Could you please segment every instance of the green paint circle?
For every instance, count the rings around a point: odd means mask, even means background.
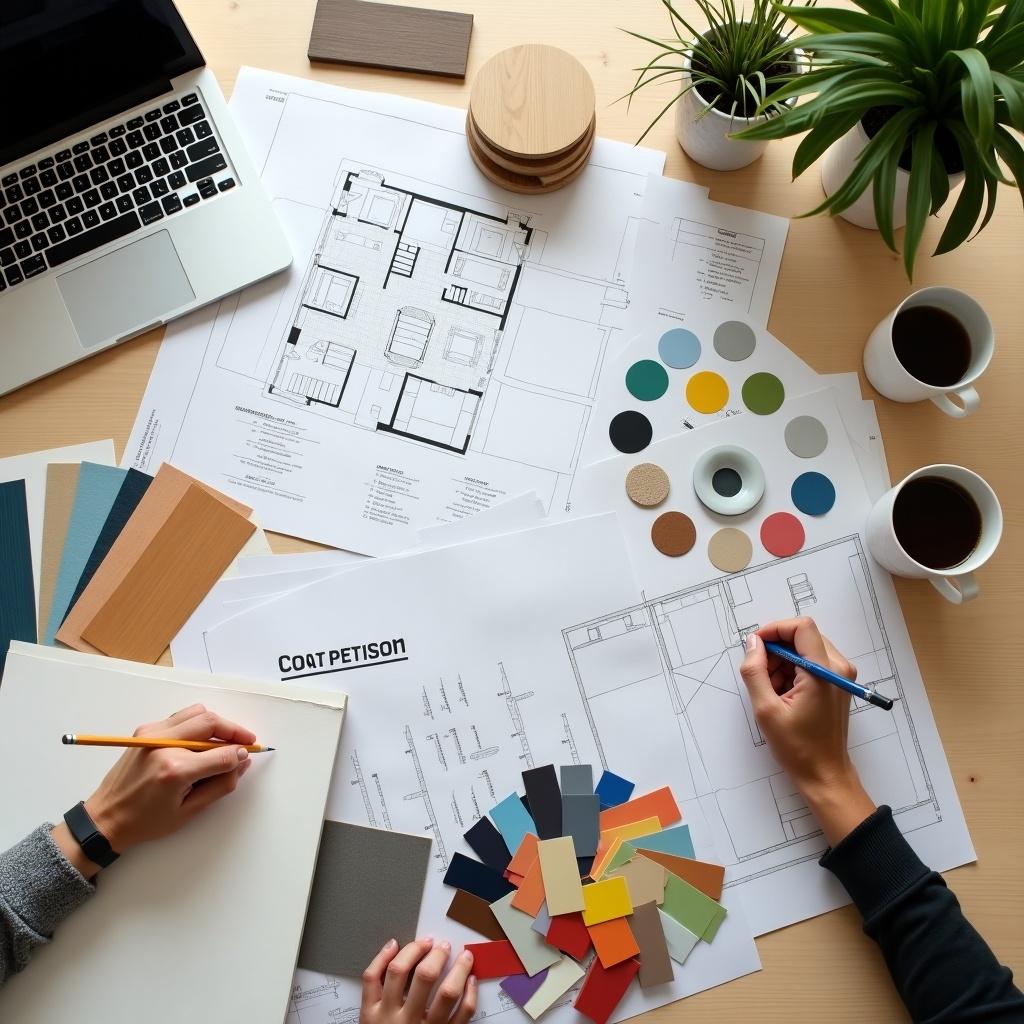
[[[628,390],[632,396],[641,401],[652,401],[660,398],[666,393],[669,383],[668,373],[661,364],[653,360],[640,360],[632,365],[626,373],[625,381]]]
[[[745,381],[742,387],[742,398],[747,408],[752,412],[759,415],[768,415],[773,413],[781,407],[785,398],[785,391],[781,380],[773,374],[766,372],[760,372],[752,375]]]

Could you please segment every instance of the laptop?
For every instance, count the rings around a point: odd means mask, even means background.
[[[0,395],[284,269],[291,261],[290,249],[214,77],[171,0],[0,0],[0,94],[5,97],[0,118]]]

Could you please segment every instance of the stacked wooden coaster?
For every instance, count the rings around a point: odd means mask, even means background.
[[[595,132],[595,94],[592,80],[580,62],[564,51],[547,45],[526,44],[502,51],[485,64],[473,83],[466,126],[467,141],[475,163],[489,180],[511,191],[532,194],[554,191],[574,180],[585,168],[593,147]]]

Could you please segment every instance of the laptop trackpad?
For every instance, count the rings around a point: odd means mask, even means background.
[[[86,348],[105,342],[109,343],[132,332],[155,325],[171,313],[194,299],[195,295],[168,232],[162,230],[58,277],[57,282],[81,343]]]

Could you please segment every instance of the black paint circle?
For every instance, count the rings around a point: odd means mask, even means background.
[[[723,497],[732,497],[739,493],[743,485],[741,476],[735,469],[728,467],[722,467],[714,472],[712,479],[712,486],[716,493]]]
[[[616,415],[611,421],[609,428],[609,436],[612,444],[620,452],[630,454],[640,452],[650,444],[653,436],[653,428],[647,417],[638,411],[628,410]]]

